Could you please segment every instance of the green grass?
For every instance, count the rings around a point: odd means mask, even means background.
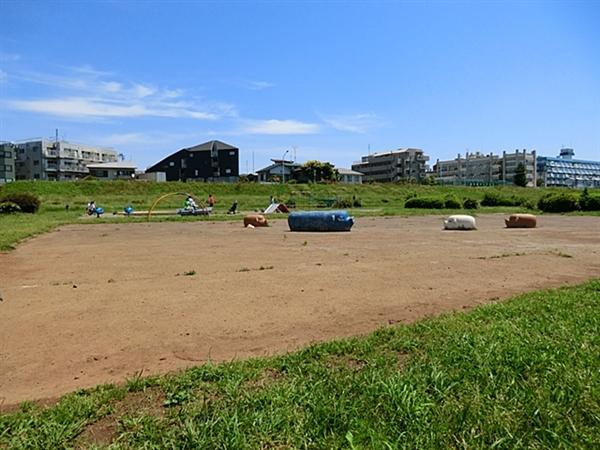
[[[148,210],[156,199],[166,193],[176,192],[189,193],[204,201],[211,193],[217,198],[216,213],[210,217],[153,217],[153,221],[237,220],[225,213],[233,201],[237,200],[241,212],[251,212],[267,208],[271,195],[288,204],[295,202],[297,209],[316,209],[322,199],[333,198],[349,201],[354,197],[361,202],[362,207],[349,209],[354,216],[379,216],[465,213],[522,212],[530,211],[525,207],[484,207],[478,210],[437,209],[405,209],[404,204],[408,198],[419,196],[482,200],[486,192],[493,192],[503,197],[515,197],[530,205],[536,204],[540,197],[549,192],[561,192],[557,189],[539,189],[512,187],[496,187],[429,186],[393,184],[337,185],[315,184],[300,184],[270,185],[251,183],[225,184],[221,183],[189,183],[175,182],[163,183],[128,181],[117,181],[111,182],[89,180],[76,182],[58,182],[20,181],[0,186],[0,196],[5,193],[26,192],[38,195],[42,201],[42,207],[37,214],[0,215],[0,250],[10,250],[21,240],[49,230],[61,224],[136,221],[146,221],[145,217],[129,217],[113,216],[112,212],[121,212],[125,206],[132,205],[136,211]],[[86,205],[91,199],[106,210],[101,219],[81,220]],[[183,206],[184,196],[167,197],[156,208],[174,210]],[[600,215],[599,211],[585,214]],[[65,211],[65,205],[69,205],[69,212]]]
[[[25,403],[18,411],[0,416],[0,448],[56,448],[106,446],[113,448],[393,448],[500,448],[600,448],[600,279],[580,286],[525,294],[506,302],[405,325],[388,326],[366,336],[315,345],[288,355],[219,364],[206,364],[171,376],[143,378],[140,373],[123,386],[106,386],[70,394],[49,408]],[[108,430],[99,442],[92,439],[98,430]]]

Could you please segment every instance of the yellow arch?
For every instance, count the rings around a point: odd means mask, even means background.
[[[171,193],[165,194],[161,196],[156,200],[154,202],[148,212],[147,216],[147,220],[149,221],[152,213],[157,204],[164,199],[171,196],[178,195],[186,196],[191,196],[196,202],[200,208],[205,208],[205,207],[204,203],[200,201],[196,201],[196,200],[191,194],[180,192],[174,192],[176,193]]]

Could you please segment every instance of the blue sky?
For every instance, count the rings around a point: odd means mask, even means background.
[[[240,172],[262,167],[288,150],[299,161],[322,159],[344,168],[367,153],[405,147],[422,147],[431,158],[449,159],[467,151],[499,152],[518,148],[536,149],[540,155],[556,155],[562,145],[574,147],[578,158],[600,160],[600,1],[505,2],[274,2],[49,2],[3,0],[0,5],[0,141],[53,136],[55,127],[63,139],[114,147],[144,168],[181,148],[217,138],[240,148]]]

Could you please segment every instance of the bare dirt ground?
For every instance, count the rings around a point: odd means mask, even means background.
[[[537,229],[504,229],[501,215],[479,216],[477,232],[441,231],[441,217],[381,218],[360,218],[350,233],[289,233],[286,221],[276,221],[271,228],[244,229],[240,222],[71,225],[26,242],[12,252],[0,254],[0,291],[4,299],[0,304],[0,403],[5,407],[24,400],[46,398],[101,383],[118,382],[142,370],[144,374],[162,373],[212,360],[217,361],[289,351],[311,342],[364,333],[391,323],[406,322],[452,310],[459,310],[502,299],[520,292],[575,283],[600,275],[600,217],[543,216]]]

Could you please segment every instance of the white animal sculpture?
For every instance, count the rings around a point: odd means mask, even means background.
[[[444,228],[447,230],[476,230],[476,222],[474,217],[467,215],[452,215],[444,220]]]

